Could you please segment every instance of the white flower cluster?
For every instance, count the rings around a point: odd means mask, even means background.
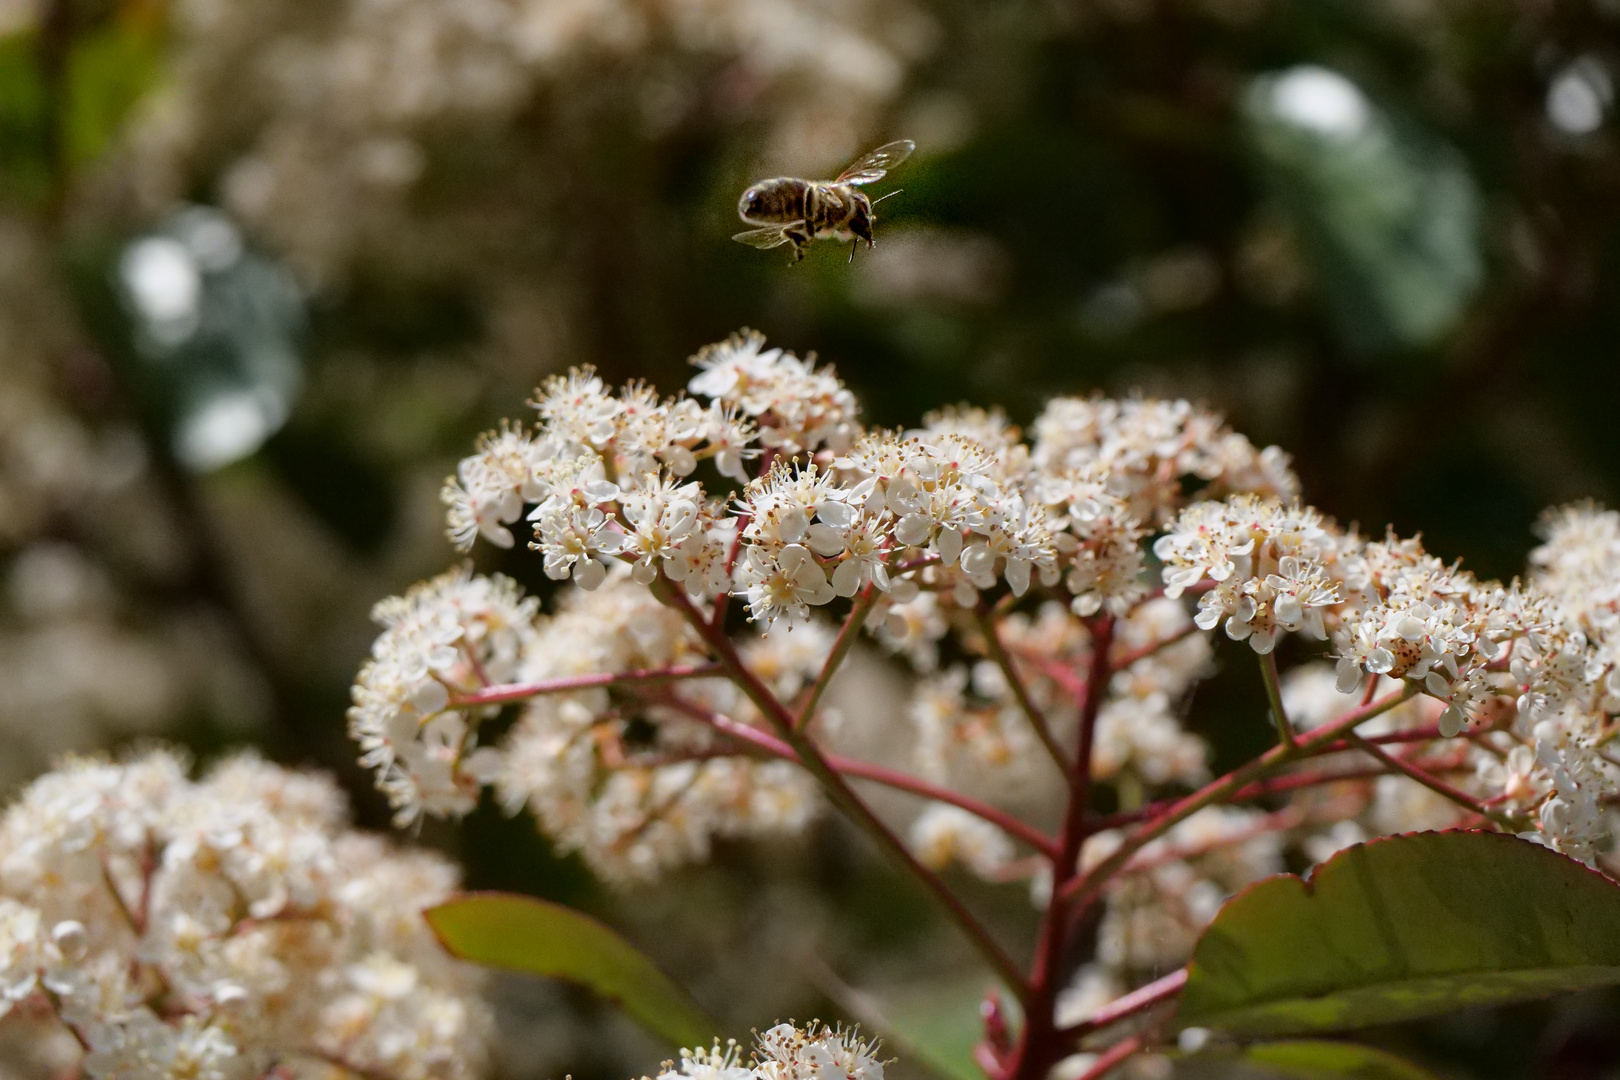
[[[1584,503],[1553,509],[1544,516],[1540,529],[1546,543],[1530,552],[1531,584],[1556,603],[1560,621],[1552,637],[1537,649],[1546,662],[1558,665],[1568,703],[1593,719],[1620,714],[1620,571],[1620,513]],[[1544,709],[1550,703],[1543,701],[1535,703]]]
[[[707,406],[685,397],[664,400],[638,383],[613,396],[588,369],[551,379],[536,397],[540,423],[532,432],[512,424],[487,434],[444,489],[450,536],[464,550],[480,535],[501,547],[515,543],[509,526],[527,511],[548,575],[594,589],[613,560],[629,562],[644,585],[662,573],[700,601],[735,592],[763,626],[803,624],[811,609],[873,587],[897,605],[914,601],[920,588],[948,594],[957,607],[973,608],[981,592],[1004,582],[1021,597],[1035,580],[1047,588],[1065,581],[1077,613],[1123,612],[1142,595],[1140,542],[1149,527],[1181,505],[1181,487],[1160,474],[1195,475],[1221,490],[1293,490],[1280,450],[1259,451],[1212,416],[1180,403],[1058,400],[1036,425],[1043,438],[1027,449],[1001,416],[972,410],[940,412],[915,432],[862,431],[853,397],[830,371],[765,344],[762,335],[745,331],[698,353],[689,391],[711,399]],[[689,476],[710,459],[723,479],[743,481],[747,462],[760,455],[769,465],[743,489],[735,515]]]
[[[1224,623],[1229,638],[1248,641],[1257,654],[1270,653],[1282,631],[1300,631],[1319,640],[1327,638],[1322,611],[1340,599],[1332,576],[1340,555],[1339,539],[1328,532],[1315,510],[1239,494],[1221,502],[1202,502],[1186,508],[1154,544],[1154,553],[1163,563],[1164,595],[1174,598],[1207,579],[1214,585],[1200,598],[1197,624],[1208,631]]]
[[[1471,714],[1492,691],[1489,664],[1504,655],[1504,645],[1517,638],[1517,649],[1531,649],[1528,634],[1545,625],[1540,598],[1478,581],[1469,573],[1425,553],[1417,540],[1401,541],[1392,538],[1364,546],[1358,570],[1346,583],[1354,592],[1341,615],[1342,628],[1336,636],[1339,688],[1347,693],[1360,685],[1364,673],[1411,681],[1448,706],[1439,721],[1443,735],[1461,732]],[[1553,689],[1550,683],[1537,679],[1538,689],[1525,691],[1539,694]]]
[[[415,586],[403,597],[389,598],[375,606],[372,617],[385,628],[356,679],[348,729],[363,751],[361,764],[379,770],[378,786],[389,795],[401,825],[410,823],[423,811],[434,814],[463,814],[474,808],[480,786],[491,778],[498,763],[490,751],[476,745],[476,721],[490,710],[449,708],[454,695],[473,693],[493,682],[515,682],[526,653],[533,649],[538,600],[524,597],[515,582],[498,575],[486,578],[460,568]]]
[[[1106,609],[1122,618],[1120,648],[1139,647],[1188,628],[1174,600],[1143,604],[1142,539],[1185,503],[1178,477],[1191,474],[1214,490],[1293,491],[1281,451],[1259,451],[1212,416],[1183,403],[1059,399],[1038,422],[1034,447],[997,412],[943,410],[909,433],[862,429],[853,397],[831,372],[744,331],[697,354],[689,397],[663,398],[639,383],[612,394],[589,369],[550,379],[535,396],[536,426],[506,425],[486,435],[444,488],[449,535],[463,550],[481,537],[503,548],[516,543],[511,526],[526,516],[548,576],[577,585],[556,616],[542,619],[509,582],[451,572],[377,608],[385,629],[358,681],[349,725],[400,816],[465,813],[491,783],[509,809],[528,804],[554,839],[612,878],[641,879],[706,854],[711,838],[797,828],[815,809],[808,780],[791,764],[753,760],[703,722],[709,714],[759,724],[753,704],[719,678],[609,689],[596,685],[536,696],[503,740],[478,735],[502,704],[480,697],[486,688],[574,677],[602,677],[711,659],[693,632],[641,586],[674,581],[703,612],[736,595],[758,627],[794,629],[741,646],[750,666],[788,702],[814,677],[830,646],[811,613],[841,597],[865,596],[868,628],[926,671],[937,668],[940,644],[953,627],[981,660],[951,667],[925,684],[912,707],[924,766],[938,776],[964,764],[1009,778],[1039,750],[1021,704],[982,641],[973,646],[986,592],[1004,587],[1017,599],[1038,588],[1057,600],[998,621],[1004,644],[1059,741],[1072,748],[1079,717],[1074,684],[1058,673],[1083,670],[1091,645],[1085,619]],[[1173,713],[1207,665],[1207,642],[1191,637],[1120,672],[1100,722],[1098,758],[1110,778],[1128,771],[1147,784],[1197,780],[1204,774],[1204,744],[1183,732]],[[717,498],[704,489],[716,476],[738,487]]]
[[[936,802],[930,804],[913,822],[909,836],[909,845],[922,864],[934,870],[942,870],[954,863],[959,863],[979,878],[997,881],[1014,861],[1015,851],[1011,839],[999,828],[986,820],[956,806]]]
[[[1551,599],[1541,593],[1484,581],[1425,552],[1417,539],[1370,542],[1340,530],[1312,509],[1242,494],[1186,507],[1155,543],[1167,597],[1202,588],[1196,622],[1208,630],[1224,623],[1228,637],[1248,641],[1257,654],[1271,653],[1281,633],[1291,630],[1319,640],[1332,636],[1338,663],[1339,690],[1349,694],[1369,675],[1408,680],[1447,706],[1439,721],[1443,733],[1455,736],[1486,700],[1503,689],[1492,677],[1511,653],[1521,712],[1534,717],[1555,709],[1587,681],[1588,641],[1582,632],[1560,626]]]
[[[1078,614],[1090,614],[1105,606],[1114,614],[1122,614],[1141,596],[1142,540],[1168,522],[1186,502],[1181,480],[1190,476],[1205,482],[1204,497],[1240,492],[1278,499],[1293,498],[1299,489],[1285,453],[1275,446],[1261,450],[1223,424],[1218,416],[1180,401],[1056,398],[1034,424],[1036,438],[1031,454],[1044,504],[1067,508],[1070,531],[1078,544],[1068,576]]]
[[[667,1062],[654,1080],[883,1080],[885,1062],[875,1056],[881,1051],[878,1043],[861,1037],[857,1031],[813,1021],[802,1027],[789,1022],[777,1024],[762,1033],[756,1033],[755,1046],[748,1065],[742,1064],[741,1049],[734,1041],[723,1046],[717,1041],[711,1048],[681,1049],[679,1062]]]
[[[669,868],[707,857],[712,838],[766,835],[802,830],[819,809],[813,781],[794,764],[743,757],[684,709],[713,710],[747,723],[759,717],[732,683],[706,678],[639,696],[600,689],[539,696],[530,701],[503,745],[503,764],[495,780],[500,798],[510,811],[528,805],[561,850],[578,850],[597,872],[617,881],[646,880]],[[701,649],[678,617],[620,571],[596,593],[579,593],[554,617],[540,625],[523,673],[530,680],[650,669],[702,660]],[[772,684],[801,684],[817,672],[826,652],[774,647],[774,641],[744,655],[752,671]]]
[[[534,697],[502,740],[480,745],[480,727],[499,712],[499,704],[479,704],[477,694],[486,687],[662,668],[706,659],[692,632],[621,567],[593,592],[576,591],[558,614],[545,618],[509,579],[452,571],[378,605],[377,618],[387,627],[357,679],[349,726],[403,824],[422,814],[461,815],[473,809],[483,787],[492,785],[509,811],[530,807],[561,850],[579,851],[598,872],[618,880],[644,879],[707,854],[711,838],[798,830],[818,809],[810,780],[795,765],[743,757],[682,709],[714,709],[748,723],[758,716],[729,682],[713,679],[688,680],[678,691],[650,685],[641,696],[597,686]],[[761,643],[747,654],[760,677],[779,686],[801,684],[818,670],[829,642],[802,634],[792,641]]]
[[[528,805],[555,839],[611,878],[642,879],[706,855],[713,839],[800,828],[816,808],[807,776],[734,723],[769,733],[814,680],[832,642],[816,611],[844,598],[867,605],[864,626],[920,673],[909,707],[919,768],[933,780],[1031,811],[1075,751],[1098,633],[1106,634],[1111,679],[1098,711],[1090,767],[1125,807],[1207,779],[1207,747],[1177,716],[1210,664],[1212,629],[1268,656],[1287,632],[1326,643],[1337,660],[1336,687],[1291,685],[1284,707],[1303,728],[1343,714],[1368,677],[1424,694],[1399,723],[1431,730],[1441,756],[1424,757],[1424,736],[1395,748],[1443,771],[1452,787],[1386,775],[1305,808],[1308,828],[1345,821],[1369,835],[1425,823],[1454,824],[1469,805],[1589,861],[1608,850],[1615,768],[1604,751],[1620,701],[1620,516],[1584,504],[1550,514],[1529,585],[1487,583],[1395,536],[1371,543],[1301,504],[1282,452],[1259,448],[1186,402],[1058,398],[1037,418],[1031,445],[999,413],[967,408],[938,411],[910,432],[863,429],[853,397],[829,369],[780,351],[746,331],[697,354],[688,397],[663,398],[639,383],[612,394],[588,369],[551,379],[536,396],[539,424],[490,432],[444,491],[455,542],[516,543],[509,526],[527,514],[548,576],[574,582],[555,616],[544,618],[507,583],[451,573],[377,610],[387,628],[357,686],[351,725],[401,815],[465,812],[491,783],[509,809]],[[916,820],[913,845],[930,866],[958,860],[980,875],[1008,881],[1034,873],[999,831],[941,804]],[[781,710],[768,719],[734,684],[718,676],[638,683],[637,671],[715,662],[727,601],[737,597],[759,631],[734,644],[752,673],[777,695]],[[570,678],[589,684],[535,695],[505,738],[483,746],[477,731],[498,713],[500,686]],[[1148,551],[1164,587],[1148,594]],[[1451,754],[1438,739],[1471,733]],[[686,620],[708,619],[705,640]]]
[[[433,855],[399,852],[380,840],[345,829],[343,797],[325,778],[291,773],[248,756],[229,760],[193,784],[175,756],[157,751],[124,764],[79,759],[33,782],[0,820],[0,1028],[22,1024],[43,1040],[66,1028],[83,1051],[73,1074],[121,1080],[256,1080],[267,1075],[317,1075],[323,1068],[397,1080],[449,1080],[481,1074],[490,1024],[475,971],[451,959],[434,940],[419,912],[456,888],[454,870]]]

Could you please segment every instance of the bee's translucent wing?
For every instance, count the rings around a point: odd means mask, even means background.
[[[916,147],[912,140],[898,140],[884,145],[868,153],[847,167],[834,182],[862,185],[877,181],[906,159]]]
[[[737,241],[761,249],[771,249],[788,242],[787,230],[801,222],[794,222],[784,226],[776,225],[737,233],[732,238]]]

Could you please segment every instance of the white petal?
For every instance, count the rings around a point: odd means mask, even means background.
[[[844,553],[847,545],[843,534],[825,524],[817,523],[810,526],[807,537],[807,544],[816,553],[825,557],[831,557]]]
[[[992,571],[994,565],[995,555],[988,545],[983,543],[976,543],[961,553],[960,561],[963,571],[972,576],[983,575]]]
[[[857,516],[856,511],[850,506],[844,503],[829,500],[820,505],[817,512],[817,517],[822,522],[837,529],[846,529],[854,524]]]
[[[838,565],[832,576],[832,585],[835,592],[838,596],[847,597],[853,596],[861,587],[861,567],[859,561],[852,559],[847,559]]]
[[[783,512],[779,525],[778,534],[782,540],[790,544],[795,544],[804,539],[808,532],[810,521],[804,511],[796,506]]]
[[[895,527],[894,534],[897,540],[906,546],[919,547],[926,543],[931,526],[930,520],[920,514],[908,514],[899,519]]]
[[[1031,576],[1031,564],[1025,559],[1008,559],[1005,568],[1006,579],[1014,595],[1022,597],[1028,589]]]
[[[597,560],[585,559],[576,563],[573,576],[576,584],[585,591],[589,592],[593,591],[601,585],[606,576],[606,566]]]
[[[777,558],[778,565],[783,573],[789,577],[794,577],[802,566],[806,563],[815,564],[811,554],[805,547],[795,544],[790,544],[782,549]]]

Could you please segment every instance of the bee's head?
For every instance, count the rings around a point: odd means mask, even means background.
[[[762,217],[766,212],[770,204],[765,185],[761,184],[748,188],[743,194],[739,202],[739,213],[743,218],[756,219]]]

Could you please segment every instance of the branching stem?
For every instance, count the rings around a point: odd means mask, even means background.
[[[1007,1080],[1043,1080],[1066,1050],[1055,1026],[1054,1005],[1068,973],[1063,965],[1071,940],[1076,908],[1070,901],[1070,883],[1078,873],[1079,854],[1086,835],[1088,806],[1091,792],[1092,754],[1096,724],[1111,674],[1109,660],[1114,628],[1113,618],[1105,615],[1087,620],[1091,651],[1080,715],[1077,755],[1071,769],[1068,805],[1063,826],[1058,857],[1053,869],[1053,893],[1042,920],[1025,1011],[1025,1022],[1005,1073]]]
[[[1061,1031],[1059,1035],[1071,1044],[1083,1037],[1155,1006],[1177,995],[1187,983],[1188,969],[1181,968],[1124,995],[1100,1008],[1084,1020]]]
[[[829,763],[808,733],[796,730],[794,717],[742,660],[731,640],[702,617],[681,589],[660,578],[653,588],[661,600],[681,613],[704,640],[734,683],[749,697],[779,735],[796,752],[800,764],[816,778],[833,802],[884,851],[930,892],[997,975],[1023,1001],[1029,994],[1022,972],[990,934],[935,873],[921,864],[904,844],[856,794],[845,779]]]
[[[1506,831],[1515,832],[1522,830],[1526,824],[1503,812],[1492,808],[1413,763],[1395,755],[1350,732],[1345,735],[1346,741],[1391,768],[1403,774],[1445,798],[1491,821]]]
[[[1178,801],[1128,834],[1118,848],[1084,875],[1075,889],[1075,897],[1081,909],[1099,894],[1103,884],[1131,859],[1140,849],[1204,807],[1225,801],[1248,784],[1267,777],[1288,763],[1313,752],[1320,746],[1340,738],[1362,723],[1398,705],[1416,694],[1419,688],[1413,683],[1314,729],[1292,745],[1282,744]]]
[[[823,754],[825,761],[839,773],[958,807],[996,826],[1032,848],[1048,859],[1055,859],[1058,853],[1057,842],[1050,836],[1013,815],[981,801],[906,773],[873,763],[831,754]],[[760,729],[672,696],[666,703],[711,726],[718,732],[774,757],[802,764],[798,754],[788,742]]]
[[[564,677],[527,683],[493,685],[474,693],[452,696],[448,708],[471,708],[508,703],[546,694],[567,692],[621,684],[645,683],[724,675],[726,670],[719,664],[710,663],[615,673],[600,673]]]

